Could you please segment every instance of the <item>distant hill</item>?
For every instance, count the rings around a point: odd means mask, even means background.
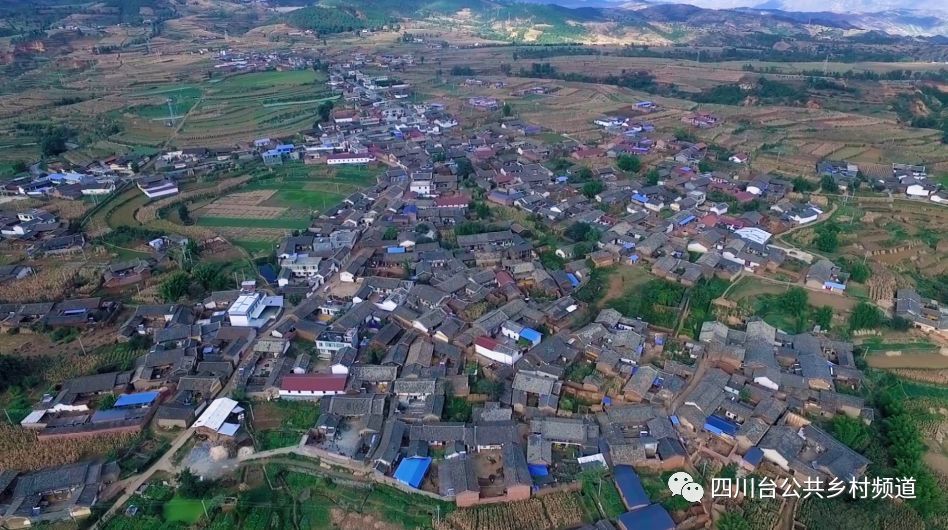
[[[399,20],[454,16],[464,11],[464,23],[475,26],[484,37],[500,40],[540,43],[655,42],[693,42],[708,35],[756,32],[777,35],[805,35],[824,30],[843,32],[873,31],[898,36],[948,35],[948,14],[940,15],[938,11],[913,11],[904,9],[873,13],[845,14],[834,11],[843,4],[832,0],[825,4],[809,0],[767,0],[763,5],[755,0],[698,0],[688,3],[649,3],[638,0],[552,0],[513,1],[509,0],[406,0],[395,2],[384,0],[323,0],[316,4],[286,14],[287,22],[298,27],[328,33],[381,26]],[[693,5],[711,2],[733,3],[730,9],[710,9]],[[787,10],[789,4],[804,6],[819,5],[824,9],[805,12]],[[852,0],[865,5],[872,4],[871,0]],[[737,7],[746,3],[759,4],[752,7]],[[283,6],[292,0],[275,0]],[[910,5],[914,0],[901,0]]]

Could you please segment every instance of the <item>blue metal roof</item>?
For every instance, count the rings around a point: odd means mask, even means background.
[[[394,478],[399,481],[414,488],[418,488],[422,482],[431,464],[432,458],[428,457],[411,457],[402,460],[394,474]]]
[[[674,426],[676,426],[680,425],[680,422],[677,416],[676,415],[672,415],[668,417],[670,418],[669,419]]]
[[[528,467],[530,475],[534,477],[545,477],[549,475],[548,467],[544,465],[534,464],[529,464]]]
[[[115,408],[146,405],[151,403],[157,399],[160,394],[156,391],[152,391],[148,392],[144,392],[131,394],[125,394],[118,397],[114,404]]]
[[[407,250],[403,247],[397,246],[393,246],[391,247],[387,247],[387,253],[392,254],[405,253],[406,251]]]
[[[732,437],[735,436],[738,430],[738,426],[732,422],[726,419],[716,415],[711,415],[706,420],[704,427],[706,430],[719,435],[724,434]]]
[[[642,194],[638,193],[634,194],[633,193],[632,199],[636,201],[644,203],[648,201],[648,197]]]
[[[567,278],[573,286],[573,287],[577,287],[580,283],[576,276],[572,273],[566,273]]]
[[[678,222],[679,225],[682,226],[696,220],[696,217],[693,215],[688,215],[683,219]]]
[[[761,449],[755,446],[750,448],[743,457],[743,460],[754,466],[760,465],[764,455]]]
[[[524,327],[520,332],[520,337],[531,342],[535,343],[539,343],[542,339],[542,334],[539,332],[530,328]]]
[[[622,514],[618,518],[619,526],[627,530],[673,530],[677,527],[665,508],[658,504],[653,504],[643,508]]]
[[[827,281],[823,283],[825,287],[833,289],[843,290],[847,289],[845,285],[837,282]]]
[[[614,478],[616,485],[627,508],[633,510],[647,506],[650,502],[649,498],[643,487],[640,479],[632,467],[628,465],[617,465],[614,470]]]

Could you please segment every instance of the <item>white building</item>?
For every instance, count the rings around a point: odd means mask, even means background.
[[[344,153],[340,153],[338,154],[328,155],[326,159],[327,165],[363,164],[366,164],[374,161],[375,157],[368,154]]]
[[[240,295],[227,311],[230,323],[233,326],[261,328],[270,320],[276,318],[282,310],[284,301],[282,296],[268,296],[257,292]]]
[[[512,365],[519,361],[523,354],[518,349],[506,346],[491,338],[483,336],[475,339],[475,352],[480,355],[497,362],[508,365]]]

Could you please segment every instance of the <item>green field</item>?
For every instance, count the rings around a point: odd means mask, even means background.
[[[196,224],[200,226],[213,227],[257,228],[278,229],[295,229],[300,230],[308,228],[311,220],[304,218],[253,219],[218,217],[202,217],[196,220]]]
[[[259,240],[248,240],[236,239],[231,241],[231,243],[246,250],[246,251],[252,255],[268,253],[274,249],[275,243],[274,241]]]
[[[165,102],[137,107],[134,112],[142,118],[151,119],[161,119],[168,118],[169,114],[169,107],[168,100],[176,118],[182,116],[188,112],[201,98],[202,92],[200,88],[192,86],[186,86],[181,88],[165,90],[149,93],[150,96],[159,95],[167,100]]]
[[[195,499],[188,499],[178,496],[176,496],[164,504],[163,513],[165,520],[172,522],[179,522],[193,524],[200,520],[204,512],[204,508],[201,500]]]
[[[306,70],[279,71],[253,72],[232,76],[212,85],[217,91],[244,90],[258,90],[270,87],[298,85],[321,83],[326,77],[321,73],[308,69]]]

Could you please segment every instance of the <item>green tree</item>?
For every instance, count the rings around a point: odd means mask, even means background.
[[[813,191],[814,185],[808,180],[802,176],[796,176],[792,181],[794,191],[799,193],[803,193]]]
[[[815,240],[815,245],[817,249],[823,252],[835,252],[838,248],[839,244],[836,230],[827,227],[817,231],[817,236]]]
[[[813,320],[824,332],[831,328],[833,312],[832,308],[829,306],[822,306],[813,311]]]
[[[831,193],[835,193],[839,191],[839,187],[836,183],[833,177],[829,175],[825,175],[821,178],[820,185],[821,189],[825,192]]]
[[[508,117],[511,116],[512,112],[512,108],[508,103],[504,103],[503,107],[502,108],[502,113],[504,117]]]
[[[830,430],[836,439],[843,443],[855,451],[862,452],[867,448],[871,439],[871,434],[869,428],[862,420],[843,415],[837,415],[832,421],[830,425]]]
[[[397,228],[393,226],[390,226],[383,232],[382,239],[388,241],[397,239],[399,233]]]
[[[334,105],[333,101],[324,101],[318,106],[317,111],[320,118],[320,122],[327,122],[330,118]]]
[[[586,197],[590,198],[594,197],[600,193],[605,189],[605,185],[600,181],[594,180],[585,183],[582,187],[582,192]]]
[[[645,178],[646,184],[651,185],[656,185],[659,183],[660,177],[658,170],[653,168],[647,172]]]
[[[589,167],[583,166],[576,171],[575,175],[575,179],[579,182],[583,182],[591,180],[593,176],[592,170]]]
[[[617,159],[617,166],[620,170],[631,173],[636,173],[640,171],[641,167],[641,162],[638,157],[631,155],[624,155],[619,156]]]
[[[190,217],[188,208],[186,204],[182,202],[178,204],[177,213],[179,218],[183,224],[188,225],[192,224],[192,220]]]
[[[851,330],[862,330],[879,328],[883,321],[883,316],[880,310],[873,305],[863,301],[858,304],[853,310],[850,316],[849,323]]]
[[[713,171],[714,167],[712,163],[706,160],[701,160],[698,164],[698,171],[701,173],[707,173]]]
[[[159,285],[158,293],[161,299],[167,303],[172,303],[177,301],[182,297],[186,295],[190,286],[190,277],[185,271],[178,271],[173,273]]]
[[[847,268],[850,275],[850,280],[861,283],[865,283],[869,278],[871,274],[871,270],[869,266],[862,262],[858,261],[853,261]]]
[[[791,287],[789,290],[780,296],[781,305],[788,314],[798,315],[803,313],[807,310],[808,298],[808,294],[803,288],[797,287]]]

